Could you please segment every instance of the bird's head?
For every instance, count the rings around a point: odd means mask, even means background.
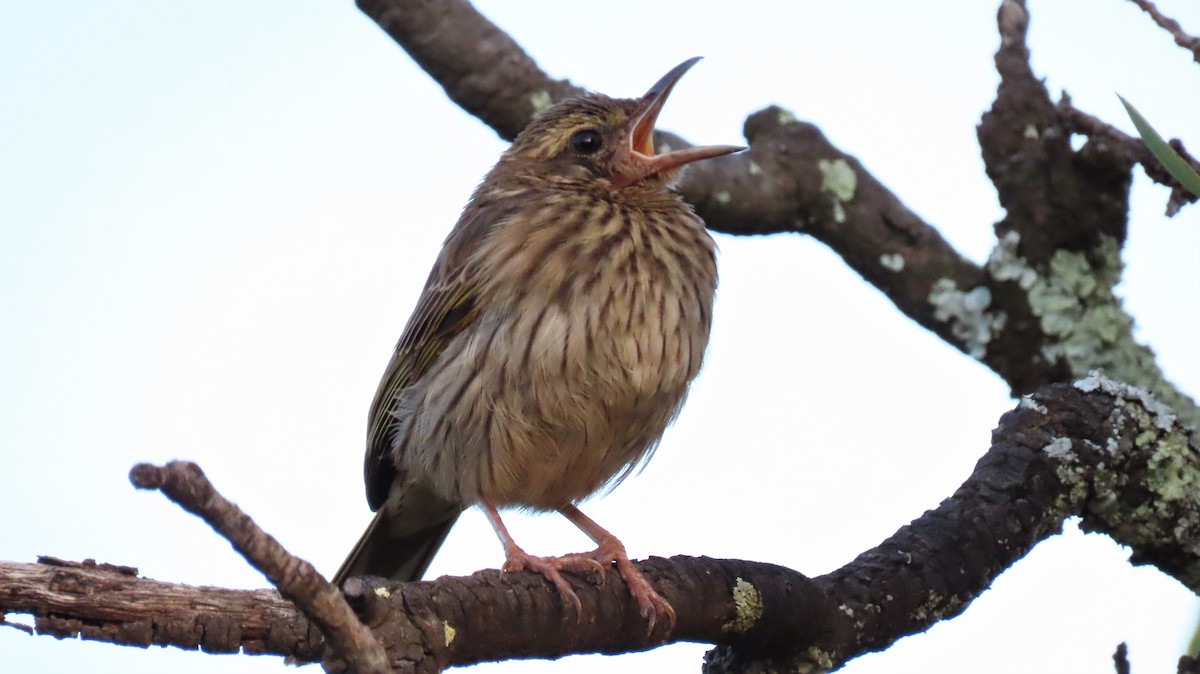
[[[696,57],[686,61],[671,70],[638,99],[616,99],[598,94],[590,94],[561,102],[547,109],[524,129],[505,153],[497,167],[504,172],[551,183],[597,185],[619,189],[636,185],[660,188],[669,184],[686,164],[703,159],[721,156],[746,149],[738,146],[711,146],[691,147],[655,155],[653,135],[656,120],[675,84],[700,58]]]

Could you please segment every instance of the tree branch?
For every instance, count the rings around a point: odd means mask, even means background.
[[[1126,643],[1122,642],[1117,647],[1113,655],[1114,666],[1116,674],[1131,674],[1131,668],[1128,659],[1128,648]]]
[[[319,661],[325,649],[324,640],[289,600],[270,590],[236,590],[169,583],[138,577],[136,569],[86,561],[81,563],[40,556],[37,564],[0,562],[0,613],[33,614],[37,633],[62,638],[78,638],[143,647],[151,645],[170,646],[213,653],[234,653],[288,655],[302,661]]]
[[[995,104],[978,128],[986,164],[1008,214],[997,226],[998,244],[986,269],[965,259],[852,157],[831,145],[816,127],[775,106],[754,114],[745,123],[748,152],[694,165],[684,174],[679,190],[713,230],[732,234],[809,233],[829,246],[910,318],[997,372],[1018,395],[1103,368],[1109,375],[1148,388],[1176,409],[1189,425],[1200,428],[1200,407],[1165,378],[1149,349],[1133,340],[1133,322],[1112,290],[1119,279],[1132,162],[1142,162],[1149,176],[1174,188],[1171,204],[1182,204],[1186,194],[1165,175],[1140,142],[1074,109],[1066,97],[1056,106],[1031,70],[1025,36],[1029,17],[1023,2],[1003,0],[997,21],[1003,42],[995,60],[1003,78]],[[549,78],[515,42],[463,0],[431,4],[418,0],[359,0],[359,7],[393,37],[462,106],[510,140],[543,105],[580,91],[577,87]],[[677,148],[691,145],[670,133],[659,133],[657,143]],[[1071,133],[1088,134],[1089,140],[1078,153],[1070,148]],[[464,22],[464,30],[444,30],[451,20]]]
[[[1162,14],[1151,0],[1130,0],[1150,16],[1157,26],[1165,30],[1172,35],[1176,44],[1192,52],[1193,59],[1200,64],[1200,39],[1186,33],[1178,22]]]
[[[1090,141],[1119,157],[1122,161],[1140,164],[1147,176],[1159,184],[1171,187],[1165,214],[1171,218],[1185,206],[1196,202],[1200,197],[1187,190],[1170,175],[1141,139],[1131,136],[1087,113],[1077,109],[1071,104],[1070,97],[1064,92],[1057,107],[1061,122],[1069,133],[1077,133],[1087,137]],[[1168,143],[1184,161],[1200,173],[1200,161],[1190,154],[1179,138],[1173,138]]]
[[[939,621],[957,615],[1003,571],[1040,541],[1058,532],[1066,516],[1081,516],[1084,529],[1102,532],[1133,548],[1133,564],[1151,563],[1200,593],[1200,560],[1193,542],[1200,539],[1200,493],[1180,488],[1200,475],[1200,452],[1190,432],[1182,428],[1173,414],[1144,391],[1094,376],[1072,385],[1056,384],[1027,398],[1001,418],[990,449],[978,463],[971,477],[946,501],[841,569],[814,580],[849,619],[853,630],[838,641],[811,644],[809,652],[780,660],[776,654],[765,658],[722,647],[710,654],[711,672],[790,671],[809,661],[837,666],[863,653],[883,650],[902,637],[923,631]],[[1165,509],[1145,519],[1146,510]]]
[[[1085,529],[1103,532],[1133,549],[1132,563],[1153,565],[1200,592],[1200,492],[1185,487],[1200,480],[1200,448],[1170,410],[1143,391],[1096,376],[1068,385],[1053,385],[1026,399],[1001,419],[990,448],[971,476],[949,499],[834,573],[811,579],[783,567],[746,561],[680,557],[648,560],[637,565],[677,610],[680,621],[668,640],[718,644],[706,665],[712,673],[837,666],[962,612],[996,577],[1040,541],[1058,532],[1065,517],[1079,515]],[[554,587],[538,574],[482,571],[468,577],[407,584],[349,582],[346,594],[386,651],[389,664],[403,671],[427,672],[494,659],[628,652],[655,647],[668,639],[648,637],[637,606],[614,572],[602,586],[572,578],[586,612],[580,623]],[[243,650],[313,661],[324,656],[324,643],[301,614],[273,592],[196,588],[137,578],[133,569],[43,560],[38,564],[0,563],[0,613],[34,613],[38,632],[140,645],[167,644],[216,652]],[[348,665],[334,659],[325,662],[332,672]]]
[[[357,618],[339,591],[328,583],[311,564],[290,554],[273,538],[256,525],[251,518],[217,492],[197,465],[193,463],[174,461],[162,467],[140,463],[131,470],[130,481],[140,489],[158,489],[184,509],[200,517],[222,536],[255,568],[261,572],[320,629],[328,641],[337,659],[343,660],[358,674],[386,674],[391,671],[384,651],[371,632]]]
[[[987,264],[987,296],[993,302],[977,313],[964,312],[964,320],[994,327],[984,360],[1011,383],[1016,392],[1026,392],[1053,382],[1077,378],[1097,368],[1116,378],[1148,389],[1178,411],[1188,425],[1200,428],[1200,411],[1195,402],[1166,379],[1150,350],[1133,339],[1133,321],[1114,292],[1122,271],[1121,248],[1125,245],[1132,156],[1125,143],[1113,143],[1111,134],[1091,137],[1077,153],[1070,147],[1069,98],[1055,107],[1041,80],[1031,71],[1025,38],[1029,19],[1023,0],[1003,0],[997,19],[1003,42],[994,59],[1002,79],[993,106],[983,117],[977,131],[987,172],[994,184],[1007,215],[995,227],[999,241]]]
[[[450,99],[491,127],[505,140],[511,141],[537,112],[557,101],[581,94],[585,90],[564,80],[554,80],[544,73],[510,36],[493,24],[465,0],[441,0],[434,2],[419,0],[357,0],[358,8],[370,17],[442,86]]]

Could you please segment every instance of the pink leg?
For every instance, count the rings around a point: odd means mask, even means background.
[[[569,567],[562,559],[550,557],[546,558],[529,555],[516,543],[503,523],[497,509],[490,501],[485,499],[481,504],[485,514],[504,547],[506,561],[502,568],[504,572],[533,571],[539,573],[554,584],[559,591],[565,603],[570,603],[575,607],[578,619],[582,621],[582,605],[577,595],[559,571]]]
[[[657,616],[660,611],[667,619],[667,631],[671,632],[676,622],[676,614],[673,608],[653,587],[649,582],[634,566],[628,556],[624,545],[613,535],[583,513],[574,505],[559,508],[560,513],[566,517],[597,544],[597,549],[591,553],[566,556],[575,559],[589,559],[606,567],[616,561],[618,571],[628,586],[632,595],[637,601],[641,610],[641,615],[649,621],[648,633],[653,631]]]

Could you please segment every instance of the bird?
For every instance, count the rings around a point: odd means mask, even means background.
[[[531,120],[476,188],[441,249],[379,385],[370,412],[365,468],[366,493],[374,518],[331,582],[339,586],[350,576],[378,576],[397,581],[419,581],[462,511],[479,505],[504,546],[504,572],[527,570],[542,574],[582,616],[582,604],[561,571],[587,572],[600,579],[615,564],[652,631],[660,613],[672,628],[676,612],[631,562],[621,541],[578,509],[579,502],[618,483],[650,457],[668,425],[675,419],[701,366],[709,337],[717,278],[714,242],[701,219],[673,188],[684,166],[746,149],[727,145],[689,147],[656,154],[653,139],[657,118],[676,83],[700,58],[679,63],[639,98],[614,98],[592,92],[552,105]],[[596,542],[596,550],[547,558],[530,555],[512,539],[498,511],[511,508],[560,513]]]

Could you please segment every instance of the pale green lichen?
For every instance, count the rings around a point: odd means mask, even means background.
[[[832,213],[833,218],[836,223],[840,224],[846,222],[846,212],[841,201],[835,199],[833,202]]]
[[[986,265],[987,270],[994,279],[1001,281],[1016,281],[1022,289],[1027,290],[1036,282],[1038,275],[1016,251],[1021,238],[1017,232],[1010,231],[1005,233],[999,240],[996,247],[992,250]]]
[[[1048,412],[1048,408],[1033,399],[1032,395],[1027,394],[1021,397],[1018,407],[1022,409],[1031,409],[1043,415]]]
[[[449,647],[453,642],[458,631],[451,625],[447,621],[443,621],[444,643],[446,647]]]
[[[377,587],[372,591],[378,596],[385,599],[390,598],[391,595],[389,590],[384,587]]]
[[[554,101],[550,92],[546,90],[539,90],[532,93],[529,97],[530,103],[533,109],[533,116],[537,116],[552,105]]]
[[[834,666],[833,653],[811,645],[803,653],[783,654],[772,656],[764,656],[755,659],[752,671],[768,674],[824,674],[831,671]],[[717,669],[726,669],[718,665]]]
[[[1026,139],[1035,140],[1039,139],[1039,133],[1037,127],[1031,123],[1026,125],[1023,134]]]
[[[857,177],[855,172],[844,159],[840,158],[833,161],[822,159],[818,161],[818,167],[822,175],[821,191],[833,196],[832,209],[832,215],[834,222],[839,224],[846,221],[846,212],[843,204],[853,199],[857,184]]]
[[[1130,400],[1137,401],[1143,409],[1152,414],[1155,427],[1164,431],[1171,430],[1177,419],[1175,412],[1169,407],[1156,399],[1151,392],[1143,388],[1124,382],[1111,379],[1107,377],[1100,371],[1090,371],[1088,376],[1074,382],[1075,387],[1085,392],[1101,390],[1122,400]]]
[[[1181,547],[1200,556],[1200,456],[1172,411],[1144,389],[1113,380],[1094,372],[1074,385],[1085,392],[1101,391],[1115,397],[1115,407],[1108,420],[1113,432],[1104,444],[1104,450],[1111,458],[1089,469],[1065,470],[1061,463],[1057,473],[1067,488],[1068,510],[1076,513],[1083,507],[1087,515],[1104,523],[1101,528],[1120,543],[1136,547],[1147,546],[1160,548]],[[1200,587],[1200,564],[1171,572],[1189,587]],[[1137,480],[1135,499],[1129,499],[1130,480]],[[1146,470],[1130,470],[1129,465]]]
[[[853,607],[847,604],[842,604],[837,608],[853,621],[852,624],[855,630],[859,631],[863,630],[866,626],[865,620],[856,617],[856,613]],[[865,613],[869,612],[874,605],[867,604],[862,607]],[[876,605],[875,612],[878,613],[878,608]]]
[[[725,204],[729,203],[731,200],[731,195],[729,191],[719,191],[713,194],[714,198],[718,203]]]
[[[948,597],[944,597],[935,591],[929,590],[926,594],[925,601],[911,612],[909,616],[912,621],[932,624],[960,613],[964,604],[962,598],[955,594]]]
[[[809,647],[805,653],[811,661],[819,669],[809,670],[810,672],[817,671],[830,671],[833,667],[833,660],[831,654],[816,647]]]
[[[722,626],[722,632],[728,633],[732,632],[741,633],[751,629],[762,616],[764,611],[759,593],[753,585],[739,576],[735,582],[732,593],[736,613],[734,619]]]
[[[854,198],[857,185],[857,177],[856,173],[846,160],[841,158],[831,161],[822,158],[818,162],[818,167],[822,175],[821,191],[832,195],[836,199],[842,202],[849,202]]]
[[[1044,447],[1042,451],[1052,458],[1062,462],[1070,463],[1078,460],[1072,450],[1073,444],[1071,438],[1059,437],[1055,437]]]
[[[882,253],[879,258],[879,263],[887,270],[898,273],[902,271],[905,267],[906,261],[903,255],[899,253]]]
[[[777,120],[780,125],[789,125],[797,122],[797,118],[789,110],[778,108]]]
[[[1060,512],[1077,512],[1079,505],[1091,495],[1090,472],[1086,466],[1064,462],[1060,462],[1055,470],[1057,478],[1065,487],[1055,501],[1055,509]]]
[[[764,173],[760,165],[753,161],[750,161],[748,165],[748,171],[749,175],[758,175]]]
[[[1187,425],[1200,428],[1200,411],[1192,400],[1166,381],[1150,349],[1136,342],[1133,337],[1133,321],[1113,291],[1122,271],[1119,241],[1102,235],[1100,245],[1088,252],[1057,250],[1044,273],[1039,273],[1017,254],[1020,236],[1015,232],[1006,232],[988,259],[987,271],[995,280],[1016,282],[1027,294],[1028,303],[1046,337],[1041,354],[1049,364],[1065,363],[1073,375],[1081,377],[1093,370],[1102,370],[1106,376],[1146,388],[1179,413]]]
[[[1200,493],[1200,475],[1193,464],[1185,458],[1188,454],[1188,448],[1180,435],[1173,435],[1158,443],[1147,465],[1147,481],[1156,485],[1155,491],[1165,501],[1180,501]]]
[[[1003,312],[987,312],[992,302],[991,291],[985,286],[978,286],[968,291],[960,291],[952,279],[943,278],[936,281],[930,291],[928,301],[934,306],[934,319],[950,325],[952,334],[963,342],[968,354],[977,359],[982,359],[987,354],[987,344],[1004,328],[1008,316]]]

